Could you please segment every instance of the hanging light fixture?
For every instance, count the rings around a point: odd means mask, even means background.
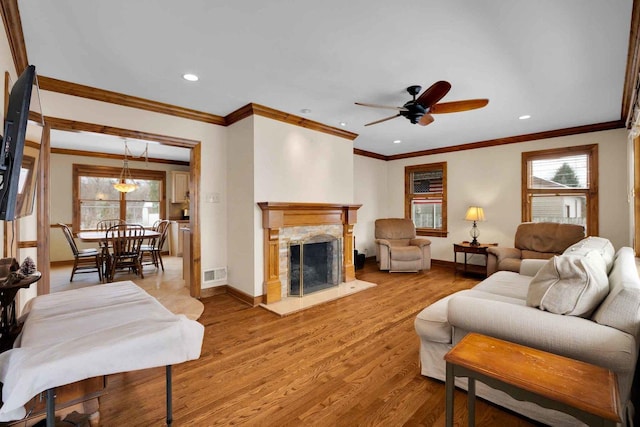
[[[137,189],[138,185],[132,177],[128,165],[128,160],[127,155],[130,154],[127,144],[126,138],[124,141],[125,148],[124,153],[123,167],[118,181],[113,185],[116,190],[123,193],[128,193]]]

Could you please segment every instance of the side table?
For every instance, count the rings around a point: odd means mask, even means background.
[[[454,259],[455,273],[461,272],[466,273],[480,274],[486,277],[487,273],[487,247],[498,246],[498,243],[482,243],[478,245],[472,245],[468,242],[454,243]],[[485,259],[485,265],[469,264],[468,261],[468,255],[475,255],[477,254],[483,256]],[[458,253],[464,253],[464,263],[458,263],[457,258]]]
[[[453,426],[454,381],[456,376],[468,378],[468,426],[475,426],[475,381],[478,380],[495,389],[503,391],[518,400],[525,400],[572,415],[591,426],[615,427],[621,420],[621,406],[618,393],[617,377],[612,371],[580,361],[475,333],[469,333],[445,355],[446,367],[446,427]]]
[[[20,289],[27,288],[32,284],[38,281],[41,277],[41,273],[37,272],[20,280],[5,282],[0,282],[0,352],[2,352],[12,348],[14,340],[20,332],[20,328],[17,323],[15,305],[15,299],[16,295]]]

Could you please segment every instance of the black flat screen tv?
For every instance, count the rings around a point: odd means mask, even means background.
[[[0,220],[12,221],[19,217],[19,200],[21,205],[28,202],[24,197],[33,197],[33,193],[28,195],[26,191],[19,192],[27,125],[32,89],[35,78],[35,66],[31,65],[25,69],[11,89],[10,93],[7,113],[4,124],[4,132],[0,149]],[[32,180],[35,173],[35,166],[26,173],[22,171],[23,191],[25,187],[24,181],[27,174],[31,173]]]

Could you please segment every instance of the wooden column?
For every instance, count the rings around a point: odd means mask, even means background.
[[[279,266],[279,258],[280,242],[279,237],[280,229],[285,227],[339,224],[343,224],[343,277],[346,282],[355,280],[355,272],[353,254],[353,227],[357,220],[357,210],[362,205],[347,205],[312,203],[296,203],[262,202],[258,204],[262,211],[264,235],[264,274],[263,291],[265,295],[265,303],[272,303],[281,300],[281,286]]]

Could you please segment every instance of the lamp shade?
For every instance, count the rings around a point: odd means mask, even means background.
[[[468,209],[465,216],[465,220],[472,221],[484,221],[485,219],[484,212],[482,207],[472,206],[468,208]]]

